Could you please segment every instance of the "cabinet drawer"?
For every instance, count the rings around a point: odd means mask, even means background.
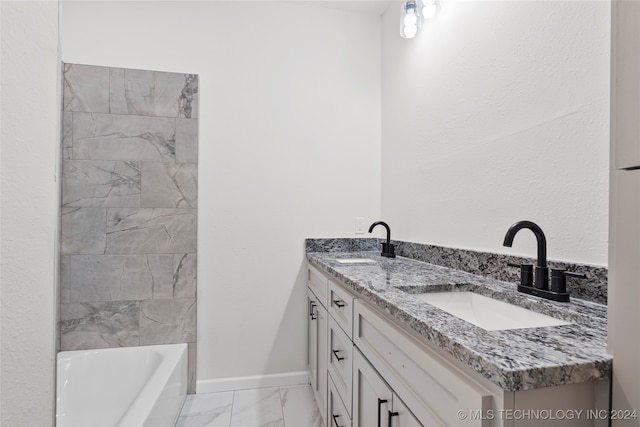
[[[329,312],[340,326],[351,339],[352,336],[353,303],[354,299],[351,294],[339,285],[329,280],[328,285],[329,299],[327,308]]]
[[[309,265],[308,268],[308,286],[313,292],[316,296],[321,304],[325,307],[327,307],[327,299],[328,279],[313,266]]]
[[[328,376],[328,404],[327,423],[327,427],[351,427],[352,424],[350,416],[340,397],[330,373]]]
[[[448,361],[367,307],[357,299],[354,303],[354,343],[422,424],[427,420],[437,420],[437,425],[448,426],[474,426],[483,427],[491,425],[491,421],[479,419],[462,421],[457,417],[458,411],[487,411],[493,408],[493,399],[490,393]]]
[[[351,341],[330,315],[329,318],[329,357],[328,370],[332,377],[336,388],[346,407],[348,414],[351,415],[352,389],[352,365],[353,345]]]

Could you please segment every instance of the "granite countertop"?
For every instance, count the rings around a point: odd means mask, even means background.
[[[516,391],[605,379],[611,376],[612,358],[606,352],[607,328],[607,306],[574,298],[568,303],[553,302],[517,292],[517,285],[411,259],[399,257],[392,259],[381,257],[378,252],[356,252],[346,253],[324,252],[307,252],[307,258],[310,264],[346,285],[357,295],[388,314],[397,321],[414,331],[427,342],[439,348],[463,365],[477,372],[506,391]],[[417,292],[469,290],[561,319],[572,323],[568,325],[495,331],[488,331],[447,313],[413,296]],[[340,264],[336,258],[369,258],[377,262],[364,264]]]

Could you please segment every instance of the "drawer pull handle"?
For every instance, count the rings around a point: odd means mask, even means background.
[[[397,416],[400,414],[397,412],[393,412],[389,411],[388,414],[388,426],[391,427],[392,427],[392,421],[393,417]]]
[[[314,313],[314,309],[316,306],[316,304],[312,301],[310,301],[309,306],[309,312],[311,319],[311,320],[315,320],[317,317],[316,318],[316,313]]]
[[[341,308],[345,306],[345,303],[343,301],[339,300],[335,300],[333,301],[335,305],[339,308]]]
[[[339,361],[344,360],[344,357],[340,357],[337,353],[340,351],[338,350],[332,350],[333,355],[334,355],[338,362]]]
[[[388,400],[378,398],[378,402],[377,425],[379,427],[381,427],[381,405],[388,402]]]
[[[336,427],[343,427],[338,424],[337,419],[338,417],[339,419],[340,415],[332,415],[332,417]]]

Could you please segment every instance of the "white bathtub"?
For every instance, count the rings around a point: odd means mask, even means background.
[[[187,344],[174,344],[110,349],[67,351],[58,353],[57,364],[57,427],[173,427],[186,397],[187,383]]]

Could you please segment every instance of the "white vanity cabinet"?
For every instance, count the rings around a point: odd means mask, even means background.
[[[307,289],[308,315],[308,344],[307,371],[310,383],[323,419],[326,425],[327,400],[328,380],[327,376],[328,360],[328,313],[324,304],[326,304],[327,286],[327,279],[316,270],[313,275],[310,267],[309,271],[309,285]],[[324,292],[324,298],[318,296],[312,291],[314,290],[320,293]],[[323,290],[322,280],[324,280],[324,291]],[[311,278],[313,278],[313,286],[311,283]]]
[[[309,300],[310,308],[309,349],[310,381],[327,427],[411,427],[415,426],[434,427],[606,427],[606,420],[589,418],[586,411],[602,411],[608,408],[608,381],[571,384],[521,391],[506,391],[471,369],[453,360],[425,342],[416,334],[400,325],[396,320],[347,288],[326,277],[313,267],[309,266]],[[565,414],[568,410],[574,415],[580,411],[582,417],[570,419],[531,419],[530,414]],[[325,293],[324,306],[316,292],[323,285]],[[323,327],[311,324],[321,317],[320,313],[324,313]]]

